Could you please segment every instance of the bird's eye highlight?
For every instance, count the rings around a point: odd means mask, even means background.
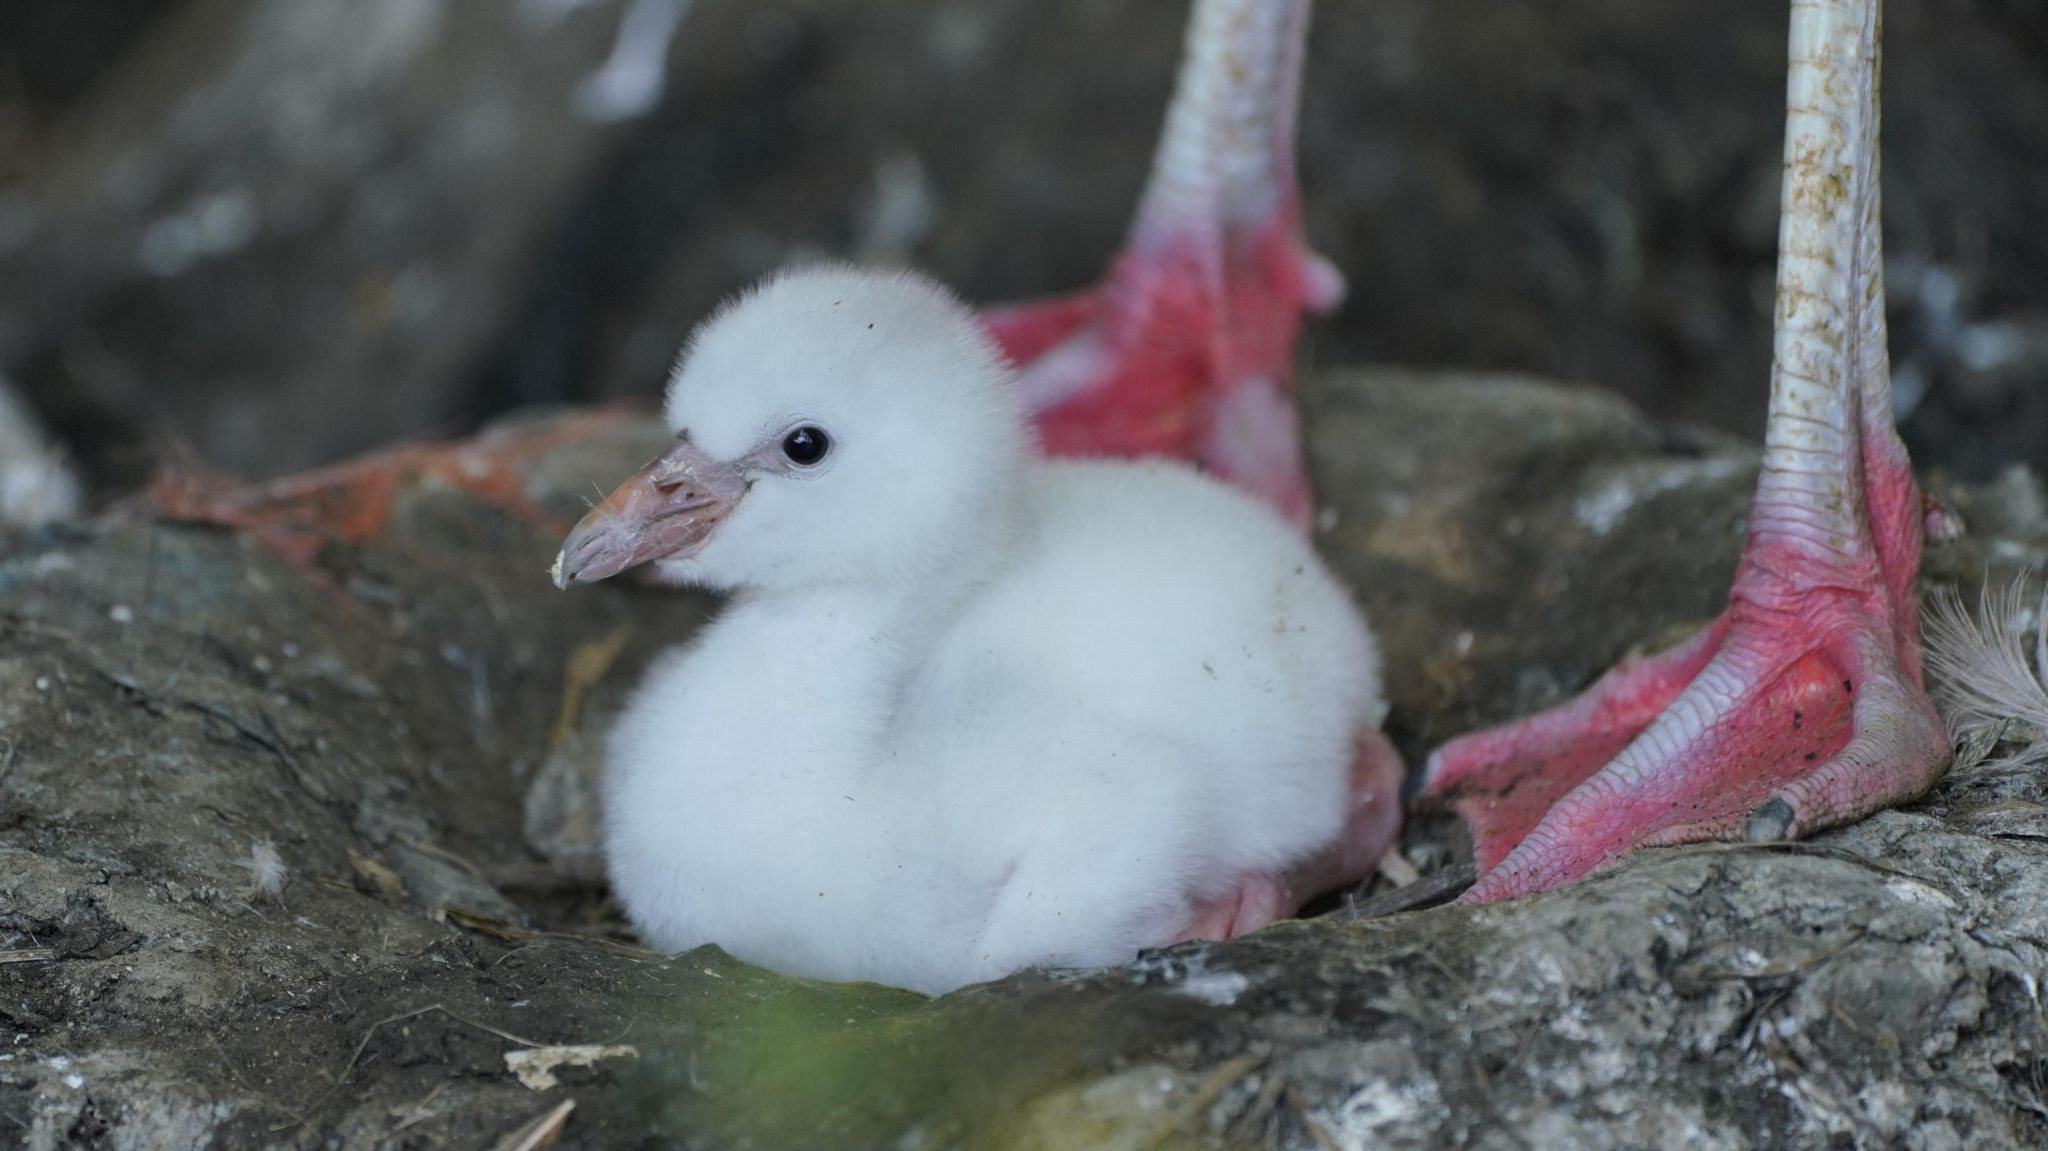
[[[811,425],[804,425],[791,430],[782,441],[782,451],[791,462],[800,466],[813,466],[825,457],[830,447],[830,439],[822,428]]]

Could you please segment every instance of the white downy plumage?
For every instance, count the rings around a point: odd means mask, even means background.
[[[54,521],[75,518],[83,511],[83,490],[60,449],[53,446],[26,403],[14,394],[6,379],[0,379],[0,530],[10,526],[32,528]]]
[[[611,735],[606,786],[607,853],[615,891],[649,942],[668,950],[715,942],[741,958],[795,974],[940,991],[1028,966],[1114,963],[1182,936],[1198,902],[1225,896],[1246,874],[1279,874],[1333,842],[1344,822],[1354,737],[1381,714],[1375,645],[1350,599],[1304,542],[1259,504],[1178,464],[1039,461],[1005,367],[971,312],[938,286],[912,275],[824,267],[777,277],[714,316],[698,330],[672,380],[666,414],[696,468],[729,468],[732,486],[706,534],[654,561],[667,580],[736,593],[717,621],[654,666]],[[822,429],[829,449],[808,467],[792,463],[784,441],[798,427]],[[577,579],[576,538],[563,555]]]

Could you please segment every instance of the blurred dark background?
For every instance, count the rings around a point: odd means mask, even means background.
[[[1091,281],[1122,236],[1168,93],[1186,6],[1149,0],[9,0],[0,5],[0,367],[103,495],[134,485],[182,444],[218,466],[257,477],[307,467],[395,439],[456,434],[516,405],[654,395],[680,337],[719,296],[803,253],[917,262],[980,301],[1066,290]],[[1528,371],[1612,387],[1659,413],[1754,434],[1764,411],[1782,107],[1786,0],[1322,0],[1315,17],[1300,140],[1309,234],[1352,283],[1340,315],[1311,325],[1305,354],[1321,365],[1373,361]],[[2033,0],[1889,0],[1884,183],[1895,357],[1908,437],[1923,464],[1977,479],[2048,452],[2048,6]]]

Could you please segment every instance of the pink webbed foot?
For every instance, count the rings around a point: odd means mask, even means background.
[[[1398,753],[1382,733],[1373,730],[1360,735],[1352,770],[1347,817],[1342,830],[1331,846],[1283,875],[1257,874],[1246,876],[1232,889],[1195,907],[1192,922],[1175,941],[1232,939],[1295,913],[1302,905],[1319,896],[1356,884],[1371,874],[1396,837],[1401,821],[1399,794],[1406,770]]]
[[[1673,651],[1614,669],[1577,702],[1518,724],[1454,740],[1431,756],[1423,796],[1458,811],[1471,825],[1478,882],[1464,898],[1481,902],[1555,887],[1639,847],[1707,839],[1778,840],[1851,819],[1924,792],[1949,761],[1946,733],[1922,686],[1916,581],[1925,517],[1906,455],[1892,425],[1878,225],[1875,0],[1816,0],[1794,7],[1774,373],[1764,464],[1729,608],[1712,627]]]
[[[1327,312],[1342,298],[1342,279],[1301,237],[1292,155],[1294,116],[1308,9],[1306,0],[1197,0],[1168,121],[1132,235],[1102,286],[1071,296],[986,310],[988,328],[1020,369],[1020,385],[1047,452],[1072,456],[1164,456],[1191,461],[1257,495],[1304,529],[1313,513],[1292,393],[1294,347],[1304,309]]]
[[[1477,882],[1465,898],[1483,902],[1538,891],[1572,880],[1639,847],[1715,839],[1782,840],[1861,816],[1926,790],[1950,755],[1944,727],[1918,682],[1916,637],[1908,669],[1889,626],[1893,612],[1867,595],[1822,591],[1768,608],[1739,599],[1721,621],[1675,650],[1613,670],[1579,700],[1524,722],[1454,740],[1430,757],[1423,794],[1458,811],[1471,829]]]
[[[1556,709],[1505,726],[1456,738],[1434,752],[1426,764],[1423,796],[1461,816],[1471,832],[1475,871],[1482,876],[1494,869],[1566,794],[1594,775],[1629,745],[1690,682],[1711,658],[1725,629],[1716,625],[1666,653],[1617,665],[1578,698]]]
[[[1287,886],[1279,877],[1262,874],[1244,877],[1236,888],[1215,899],[1204,902],[1196,907],[1194,917],[1185,932],[1175,942],[1198,940],[1221,941],[1247,934],[1291,914],[1294,908]]]

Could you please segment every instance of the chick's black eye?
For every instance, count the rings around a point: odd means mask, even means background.
[[[822,428],[805,424],[789,432],[782,443],[783,452],[791,462],[801,466],[814,465],[824,458],[830,448],[830,439]]]

